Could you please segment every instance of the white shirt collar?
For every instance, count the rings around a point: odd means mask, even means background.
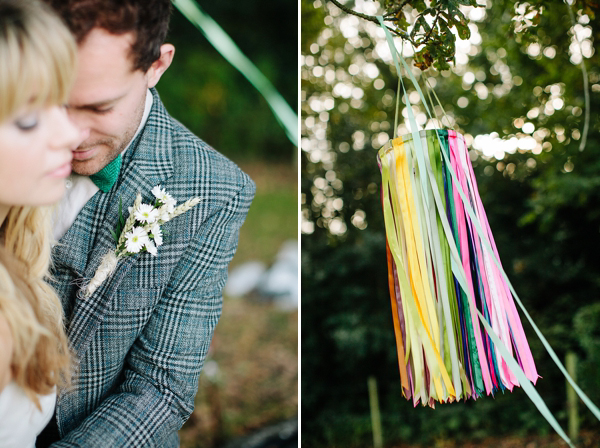
[[[146,95],[145,104],[143,115],[140,123],[136,132],[127,146],[121,153],[122,156],[131,145],[131,144],[135,139],[144,127],[146,123],[150,113],[153,103],[153,96],[149,88]]]

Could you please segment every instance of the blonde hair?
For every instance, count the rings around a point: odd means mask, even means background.
[[[75,75],[76,47],[74,39],[62,21],[47,5],[35,0],[0,0],[0,78],[0,122],[5,121],[25,106],[38,107],[65,103]]]
[[[51,210],[47,207],[12,206],[0,228],[0,312],[8,322],[13,340],[13,352],[11,360],[11,371],[13,379],[39,407],[38,394],[50,394],[54,387],[66,385],[70,379],[71,359],[64,327],[62,306],[57,295],[47,282],[50,261],[51,223]],[[0,122],[6,121],[25,107],[41,107],[65,103],[74,78],[76,58],[76,46],[73,38],[63,23],[47,6],[36,0],[0,0],[0,101]]]

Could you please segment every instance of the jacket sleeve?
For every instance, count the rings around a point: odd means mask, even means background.
[[[88,448],[121,447],[165,447],[176,446],[176,433],[193,411],[199,376],[222,308],[222,289],[226,281],[228,265],[236,250],[240,228],[246,216],[256,188],[248,177],[244,177],[246,182],[227,204],[203,222],[179,261],[161,298],[148,322],[130,350],[125,361],[124,378],[112,394],[77,427],[51,447],[84,447]]]

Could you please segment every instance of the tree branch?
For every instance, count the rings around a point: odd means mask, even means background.
[[[390,9],[385,15],[384,13],[384,17],[389,17],[394,16],[404,8],[410,0],[403,0],[399,5],[395,7]]]
[[[441,14],[441,10],[437,9],[437,13],[435,17],[434,21],[429,31],[425,36],[423,42],[422,40],[421,44],[426,44],[435,28],[437,24],[438,19]]]
[[[379,25],[379,22],[375,16],[368,15],[361,13],[355,11],[338,2],[337,0],[325,0],[331,2],[335,5],[340,9],[348,14],[356,16],[365,20],[370,21]],[[400,37],[409,41],[414,44],[406,33],[396,29],[391,28],[386,26],[389,31]]]

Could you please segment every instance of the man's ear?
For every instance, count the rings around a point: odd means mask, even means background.
[[[152,88],[157,84],[161,77],[164,72],[168,69],[172,62],[174,55],[175,51],[175,47],[170,44],[163,44],[160,49],[160,56],[151,66],[148,70],[146,74],[148,81],[148,88]]]

